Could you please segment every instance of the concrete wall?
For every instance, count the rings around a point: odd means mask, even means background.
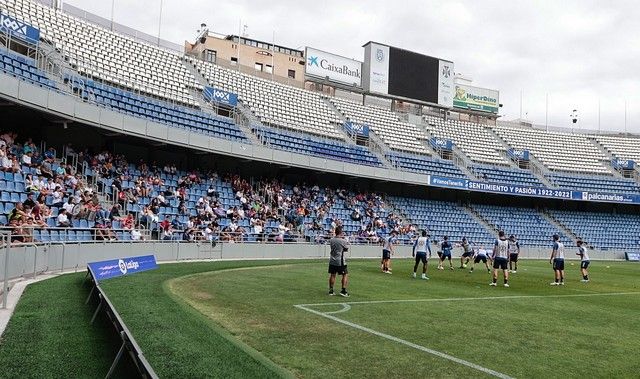
[[[84,271],[88,262],[139,255],[154,254],[159,262],[166,262],[196,260],[273,259],[326,259],[329,255],[328,245],[302,244],[220,244],[213,247],[209,244],[149,241],[147,242],[111,242],[77,243],[29,245],[10,248],[7,258],[7,249],[0,250],[0,281],[5,279],[5,263],[8,257],[7,276],[10,279],[29,278],[44,273],[52,273],[64,271]],[[361,245],[352,245],[347,258],[379,258],[381,254],[381,246]],[[549,259],[549,249],[523,249],[521,257],[532,259]],[[609,251],[604,252],[593,251],[589,253],[593,260],[606,259],[624,259],[624,253]],[[411,248],[408,246],[397,246],[395,258],[411,258]],[[567,249],[567,258],[574,259],[573,250]],[[460,249],[455,249],[454,258],[459,257]]]

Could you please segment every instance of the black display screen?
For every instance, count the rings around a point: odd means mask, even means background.
[[[434,103],[438,103],[438,81],[439,59],[408,51],[401,49],[390,47],[389,58],[389,80],[388,93],[392,95]]]

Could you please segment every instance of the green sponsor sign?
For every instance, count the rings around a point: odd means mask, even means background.
[[[499,93],[498,91],[475,87],[457,84],[455,86],[455,95],[453,101],[453,106],[458,108],[479,111],[494,113],[498,114],[499,106]]]

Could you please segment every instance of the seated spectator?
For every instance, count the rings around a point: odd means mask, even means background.
[[[120,220],[122,216],[121,216],[120,212],[121,206],[120,204],[114,204],[114,206],[112,207],[108,217],[110,221],[119,220]]]
[[[144,236],[142,234],[140,230],[140,226],[141,225],[137,224],[131,229],[131,238],[133,241],[137,241],[144,240]]]
[[[62,205],[62,207],[68,214],[72,214],[74,207],[75,207],[74,198],[73,196],[70,196],[67,202]]]
[[[59,213],[57,217],[57,226],[60,227],[68,227],[72,226],[67,215],[67,211],[64,208],[59,210]]]
[[[23,202],[23,206],[31,208],[35,207],[36,204],[34,198],[34,194],[33,192],[29,192],[27,195],[27,199]]]
[[[115,233],[111,230],[111,224],[108,220],[104,219],[98,219],[96,222],[94,227],[96,240],[110,241],[117,240]]]

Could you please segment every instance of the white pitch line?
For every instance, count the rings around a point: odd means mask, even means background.
[[[466,301],[483,300],[498,300],[540,298],[560,298],[583,297],[610,296],[633,295],[638,295],[640,292],[617,292],[615,293],[600,293],[578,294],[552,295],[527,295],[505,296],[478,297],[460,298],[446,298],[414,299],[384,300],[361,301],[351,302],[318,303],[312,304],[302,304],[294,305],[297,307],[301,306],[306,307],[349,304],[347,305],[370,304],[401,303],[426,302]]]
[[[346,303],[342,303],[342,309],[336,311],[326,312],[322,312],[325,314],[334,314],[343,313],[348,311],[352,308],[351,307],[350,305]]]
[[[435,350],[401,339],[397,337],[374,330],[339,318],[327,313],[320,312],[306,307],[303,305],[295,305],[295,307],[326,318],[376,336],[384,338],[433,355],[471,368],[498,378],[509,379],[513,379],[510,376],[484,367],[476,364],[450,355],[439,351]],[[346,311],[345,308],[338,312]]]

